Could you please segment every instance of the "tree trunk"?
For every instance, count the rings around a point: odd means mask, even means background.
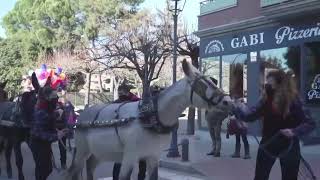
[[[86,81],[87,85],[87,90],[85,98],[85,107],[89,107],[90,103],[90,96],[91,82],[91,77],[92,73],[91,72],[87,72],[86,74],[87,78],[86,76],[87,82]]]
[[[138,97],[143,97],[141,96],[141,92],[140,89],[141,91],[140,84],[138,82],[138,78],[135,77],[134,80],[134,84],[137,90],[137,93]]]
[[[150,96],[150,82],[148,81],[144,81],[142,82],[143,86],[142,99],[148,99]]]

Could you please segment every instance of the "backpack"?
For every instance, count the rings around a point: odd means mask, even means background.
[[[244,122],[236,119],[237,118],[231,117],[229,117],[229,122],[227,124],[227,139],[229,136],[230,135],[243,134],[247,134],[247,130],[248,128],[247,123]]]

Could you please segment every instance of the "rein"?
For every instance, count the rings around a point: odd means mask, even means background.
[[[66,144],[63,143],[61,139],[59,139],[58,142],[61,143],[62,147],[66,150],[66,152],[72,155],[73,156],[76,154],[74,153],[76,149],[71,147],[70,139],[68,139],[69,141],[69,148],[67,148]],[[59,169],[55,161],[55,157],[53,152],[51,152],[51,161],[53,169],[54,169],[58,172],[60,172],[64,170],[65,169],[60,168]]]
[[[292,150],[294,143],[294,139],[292,138],[288,139],[290,142],[287,148],[279,153],[278,155],[274,155],[266,149],[266,146],[270,145],[276,142],[274,141],[280,137],[286,138],[279,132],[278,132],[273,136],[266,142],[262,144],[261,143],[258,139],[257,136],[253,136],[255,140],[256,140],[259,145],[259,149],[260,149],[268,156],[273,159],[279,158],[283,158],[287,156],[290,151]]]

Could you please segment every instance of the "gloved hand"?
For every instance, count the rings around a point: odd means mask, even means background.
[[[240,107],[236,107],[234,110],[234,112],[235,118],[240,120],[241,119],[244,117],[244,113]]]

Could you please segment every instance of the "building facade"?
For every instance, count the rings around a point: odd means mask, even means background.
[[[114,92],[115,84],[115,77],[112,75],[106,74],[102,73],[104,74],[92,73],[91,76],[90,91],[93,93],[98,93],[107,92],[112,93]],[[88,82],[87,82],[89,78],[86,78],[86,84],[81,92],[86,92],[87,86],[88,86]]]
[[[219,79],[219,86],[232,95],[236,97],[244,97],[247,101],[249,105],[255,104],[259,98],[264,78],[268,71],[279,68],[286,70],[292,69],[295,77],[299,92],[306,105],[311,111],[315,120],[320,126],[320,0],[314,0],[213,0],[207,0],[200,3],[200,14],[198,18],[199,28],[196,33],[200,38],[200,55],[202,63],[202,69],[206,74]],[[313,139],[319,139],[320,135],[320,127],[311,135]],[[259,129],[259,124],[256,124],[254,129]],[[200,125],[205,126],[204,120]]]

